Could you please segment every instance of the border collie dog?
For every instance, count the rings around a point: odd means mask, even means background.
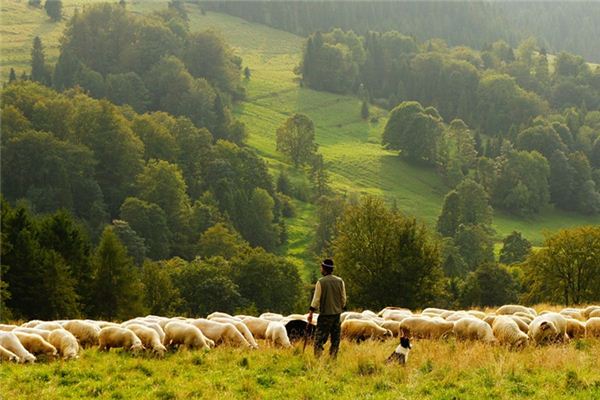
[[[396,361],[400,364],[404,364],[407,362],[409,353],[411,348],[410,339],[404,336],[400,338],[400,344],[396,348],[394,352],[388,357],[387,361],[388,363]]]

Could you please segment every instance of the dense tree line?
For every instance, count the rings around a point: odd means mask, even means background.
[[[406,2],[372,1],[367,2],[291,1],[280,2],[266,1],[202,1],[202,9],[222,12],[304,36],[318,30],[327,31],[335,27],[362,33],[372,30],[382,31],[397,30],[421,40],[441,38],[453,45],[466,45],[480,49],[487,43],[503,40],[514,45],[519,41],[531,36],[539,37],[551,52],[572,51],[596,62],[600,61],[600,45],[595,38],[600,36],[600,6],[592,2],[576,3],[520,2],[516,4],[499,2],[442,2]]]
[[[114,220],[122,220],[142,239],[141,254],[155,260],[176,256],[191,260],[198,252],[198,241],[203,231],[219,222],[231,224],[249,244],[271,250],[282,242],[281,231],[284,227],[281,212],[281,202],[265,163],[251,150],[223,140],[215,142],[208,129],[196,127],[188,117],[177,117],[161,112],[138,114],[129,108],[118,107],[105,100],[95,100],[77,90],[60,93],[33,82],[15,82],[5,87],[2,92],[2,194],[12,203],[24,198],[35,213],[45,213],[64,208],[83,221],[93,238],[98,237],[106,224]],[[123,235],[127,235],[127,229],[122,228]]]
[[[105,3],[86,7],[82,13],[76,12],[69,22],[61,43],[61,52],[54,68],[44,63],[42,45],[38,37],[34,42],[31,79],[61,90],[79,86],[94,98],[105,98],[118,105],[130,105],[136,112],[164,111],[176,116],[187,116],[197,127],[210,129],[215,139],[226,139],[239,143],[243,141],[245,133],[243,125],[232,117],[230,110],[231,102],[244,97],[244,91],[241,85],[241,59],[235,55],[218,34],[212,31],[190,33],[184,8],[171,7],[145,16],[129,13],[122,5]]]
[[[367,197],[354,204],[347,204],[333,229],[334,237],[331,252],[340,266],[338,272],[345,280],[351,306],[377,309],[388,304],[416,308],[430,305],[448,307],[493,306],[515,302],[533,303],[546,302],[568,304],[580,304],[600,300],[599,268],[600,230],[596,227],[581,227],[562,230],[547,238],[543,248],[533,252],[530,243],[517,232],[513,232],[504,239],[499,262],[494,259],[493,242],[486,237],[491,221],[491,210],[485,203],[485,192],[474,182],[467,182],[456,189],[458,229],[453,237],[441,238],[413,219],[385,206],[381,199]],[[481,241],[488,241],[487,248]],[[474,201],[471,196],[480,198]]]
[[[127,242],[121,240],[118,227],[123,221],[105,227],[97,244],[93,244],[84,227],[67,211],[61,210],[54,213],[36,216],[23,205],[12,206],[2,198],[2,235],[1,248],[2,262],[1,299],[2,321],[11,318],[34,319],[58,319],[85,316],[112,320],[129,318],[146,313],[197,316],[220,310],[233,313],[237,311],[260,312],[269,310],[287,313],[298,310],[298,302],[304,300],[303,289],[297,266],[284,258],[270,254],[261,248],[253,248],[232,229],[216,226],[203,234],[201,242],[210,244],[210,256],[187,261],[178,257],[159,261],[146,260],[142,263],[136,263]]]

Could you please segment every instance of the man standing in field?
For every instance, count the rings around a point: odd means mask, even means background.
[[[330,334],[331,336],[331,343],[329,351],[331,357],[336,359],[339,348],[341,328],[340,325],[340,315],[345,308],[346,304],[346,295],[344,282],[340,277],[333,275],[334,264],[332,259],[325,259],[321,264],[321,274],[324,276],[317,281],[313,298],[310,306],[308,320],[309,324],[312,322],[313,312],[319,310],[314,347],[314,353],[316,357],[320,357],[324,349],[324,345],[327,341]]]

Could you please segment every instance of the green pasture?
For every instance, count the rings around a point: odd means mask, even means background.
[[[46,362],[29,365],[2,363],[0,367],[0,398],[5,399],[158,399],[345,399],[560,399],[600,399],[600,370],[597,365],[600,342],[596,340],[578,340],[566,345],[538,347],[532,346],[520,351],[474,342],[458,342],[451,338],[447,341],[415,341],[406,366],[384,363],[397,341],[352,343],[343,341],[337,363],[325,356],[319,360],[314,358],[310,346],[303,355],[300,343],[291,349],[274,349],[263,343],[257,351],[220,347],[207,352],[182,350],[167,355],[165,359],[156,359],[148,355],[135,356],[117,349],[107,354],[91,349],[84,350],[79,360]]]

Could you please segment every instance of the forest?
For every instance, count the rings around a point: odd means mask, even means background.
[[[191,30],[185,3],[173,0],[164,9],[144,15],[130,12],[126,3],[89,5],[70,17],[55,65],[46,61],[43,39],[37,36],[32,42],[30,71],[18,77],[14,70],[2,89],[1,183],[2,203],[1,282],[2,318],[49,319],[84,317],[124,319],[143,313],[197,315],[219,309],[225,312],[303,311],[317,275],[302,279],[298,262],[286,254],[288,224],[301,200],[316,209],[315,239],[305,247],[306,259],[333,256],[347,285],[351,306],[378,308],[386,305],[463,307],[495,305],[519,301],[569,304],[596,301],[600,298],[600,231],[597,226],[583,226],[550,233],[539,250],[517,231],[506,236],[495,251],[492,221],[496,208],[527,219],[550,205],[583,215],[597,215],[600,211],[600,70],[568,52],[554,57],[533,39],[524,39],[515,49],[505,41],[494,41],[479,51],[464,45],[452,47],[441,39],[422,40],[393,31],[358,34],[351,31],[309,32],[297,73],[303,87],[355,96],[362,102],[362,119],[369,120],[388,113],[380,145],[422,169],[434,169],[448,188],[436,226],[429,226],[376,196],[352,197],[334,190],[325,157],[314,136],[319,123],[300,113],[291,113],[274,134],[275,149],[310,183],[304,186],[281,169],[277,174],[247,141],[247,128],[232,112],[246,100],[245,86],[253,73],[220,33],[213,30]],[[448,40],[471,44],[465,37]]]

